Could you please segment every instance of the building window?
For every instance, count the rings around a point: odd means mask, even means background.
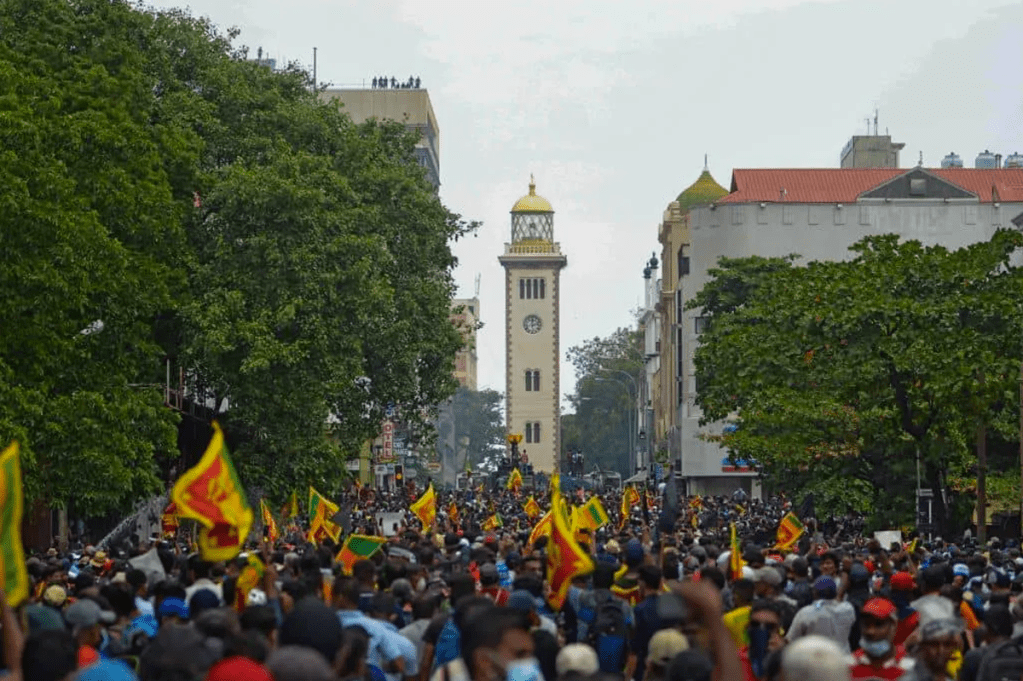
[[[525,442],[531,444],[535,444],[540,442],[540,422],[527,422],[525,426]]]
[[[524,278],[519,280],[519,287],[520,299],[545,299],[546,295],[546,281],[542,278]]]
[[[678,277],[689,275],[690,271],[690,258],[689,258],[686,244],[679,247],[678,256]]]
[[[527,369],[525,372],[525,391],[540,391],[540,370],[531,370]]]
[[[700,334],[707,330],[710,325],[710,317],[700,316],[694,319],[695,325],[695,333]]]

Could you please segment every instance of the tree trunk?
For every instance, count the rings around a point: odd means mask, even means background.
[[[986,543],[986,515],[986,473],[987,463],[986,440],[986,426],[981,422],[977,427],[976,438],[977,460],[978,471],[977,476],[977,533],[978,541],[982,544]]]

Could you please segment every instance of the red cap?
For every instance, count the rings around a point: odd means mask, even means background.
[[[861,614],[866,614],[874,617],[878,619],[889,619],[897,620],[896,608],[892,602],[884,598],[876,597],[868,601],[861,610]]]
[[[211,667],[206,677],[206,681],[273,681],[271,674],[265,667],[245,657],[236,656],[223,659]]]
[[[915,587],[913,576],[906,572],[898,572],[892,576],[890,582],[892,589],[900,591],[912,591]]]

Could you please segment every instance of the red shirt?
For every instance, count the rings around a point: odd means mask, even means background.
[[[499,587],[488,587],[481,589],[482,595],[489,597],[499,606],[505,606],[511,594],[506,590],[498,586]]]
[[[902,646],[916,628],[919,622],[919,613],[914,611],[912,614],[898,621],[894,643],[895,646]]]
[[[879,666],[875,666],[863,650],[858,648],[852,655],[852,663],[850,669],[850,677],[852,681],[893,681],[900,678],[903,674],[914,666],[914,660],[906,656],[904,648],[900,645],[895,648],[895,656],[885,661]]]

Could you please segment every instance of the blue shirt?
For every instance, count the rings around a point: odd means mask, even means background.
[[[440,632],[435,648],[434,657],[434,670],[460,656],[460,632],[450,617]]]
[[[339,610],[338,617],[342,627],[359,626],[366,630],[369,637],[369,644],[366,658],[367,664],[374,665],[382,669],[388,664],[403,656],[406,660],[406,671],[410,676],[415,674],[416,666],[416,655],[414,645],[399,633],[388,623],[368,617],[359,610]],[[411,648],[411,666],[409,666],[409,659],[406,655],[408,651],[405,644]]]

